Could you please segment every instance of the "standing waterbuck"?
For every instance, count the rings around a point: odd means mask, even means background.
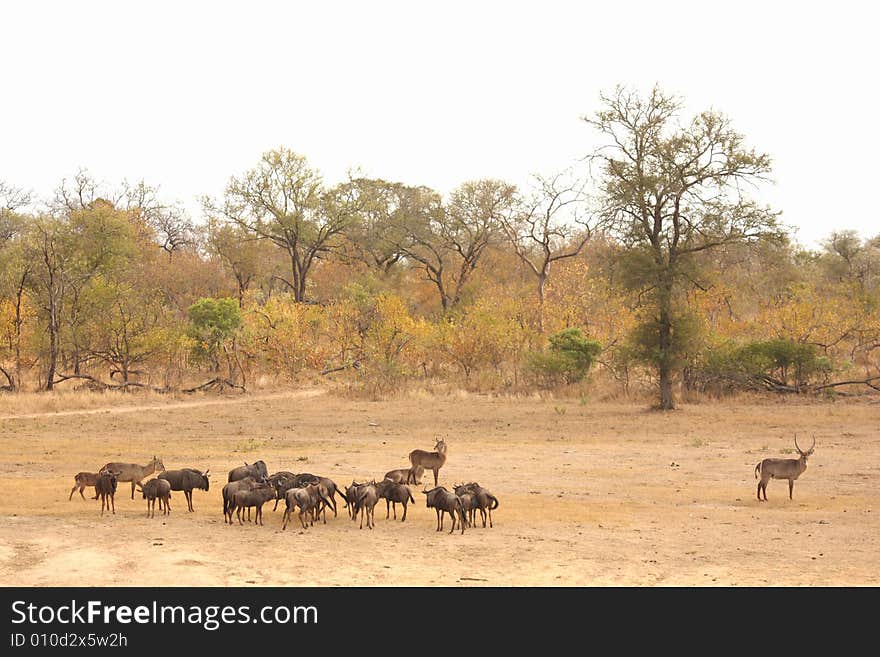
[[[160,472],[165,470],[164,464],[157,457],[153,456],[152,460],[145,466],[129,463],[111,462],[103,466],[102,471],[112,470],[119,473],[117,480],[120,482],[131,482],[131,499],[134,499],[135,488],[136,484],[141,482],[146,476],[155,472]]]
[[[438,470],[445,464],[447,456],[447,448],[444,438],[439,438],[436,443],[433,452],[428,452],[423,450],[417,449],[410,452],[409,457],[414,473],[419,468],[433,471],[434,479],[435,488],[438,484]]]
[[[766,488],[770,479],[788,479],[790,500],[792,499],[793,483],[807,468],[807,458],[813,453],[815,446],[815,436],[810,448],[806,451],[801,450],[798,446],[795,433],[794,443],[797,451],[801,456],[796,459],[788,459],[768,458],[758,463],[755,469],[755,478],[760,474],[760,480],[757,487],[757,497],[761,502],[761,494],[763,490],[763,501],[767,501]]]

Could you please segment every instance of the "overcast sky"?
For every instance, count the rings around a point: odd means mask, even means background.
[[[726,113],[752,146],[773,156],[775,185],[762,194],[809,247],[835,229],[852,228],[869,237],[880,233],[880,214],[870,198],[877,188],[878,22],[870,3],[678,2],[393,2],[73,2],[31,1],[0,4],[0,179],[48,196],[61,180],[85,166],[96,178],[113,183],[125,179],[158,185],[165,199],[184,203],[198,219],[198,196],[221,194],[229,177],[255,165],[262,151],[282,145],[301,153],[333,183],[353,166],[372,176],[433,187],[444,194],[465,180],[491,176],[524,185],[533,173],[567,168],[592,148],[594,135],[580,117],[598,110],[598,93],[622,84],[646,90],[655,84],[682,97],[691,111],[712,108]]]

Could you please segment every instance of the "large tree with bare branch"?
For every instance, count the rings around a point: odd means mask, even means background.
[[[602,110],[583,119],[597,130],[604,142],[590,157],[598,173],[601,199],[600,215],[606,227],[622,241],[632,258],[631,277],[646,303],[639,333],[646,354],[659,375],[660,409],[674,409],[673,379],[679,366],[679,336],[675,333],[683,314],[676,294],[693,280],[691,273],[695,254],[734,244],[750,243],[778,235],[777,214],[749,199],[747,191],[766,178],[771,169],[769,156],[746,147],[743,136],[732,128],[729,118],[715,111],[703,111],[684,124],[680,119],[682,102],[655,87],[645,98],[633,91],[618,87],[613,94],[601,95]]]

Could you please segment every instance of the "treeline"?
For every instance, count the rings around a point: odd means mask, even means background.
[[[657,90],[645,98],[620,88],[602,99],[603,109],[585,120],[608,141],[585,166],[537,181],[526,191],[499,180],[468,181],[445,196],[425,187],[358,177],[329,185],[301,154],[282,148],[265,153],[254,168],[230,179],[222,198],[202,198],[203,215],[193,219],[147,184],[107,186],[82,173],[60,183],[52,199],[35,199],[21,188],[0,181],[0,387],[8,391],[84,384],[96,388],[179,390],[244,388],[255,383],[332,376],[372,391],[391,391],[412,381],[447,382],[474,389],[527,389],[578,384],[589,377],[621,391],[658,390],[661,408],[672,408],[679,389],[719,394],[743,390],[853,393],[880,389],[880,237],[864,240],[851,231],[834,231],[817,251],[794,244],[775,213],[750,201],[742,190],[770,173],[769,157],[747,149],[725,116],[707,111],[682,124],[679,103]]]

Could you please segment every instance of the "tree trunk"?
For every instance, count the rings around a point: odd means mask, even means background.
[[[542,335],[545,331],[544,322],[545,285],[547,280],[547,273],[539,273],[537,287],[538,295],[538,323],[539,331]]]
[[[15,359],[14,382],[16,389],[20,390],[22,382],[21,361],[21,340],[23,319],[22,316],[22,298],[27,274],[25,273],[21,279],[16,294],[15,318],[14,322],[15,326]]]
[[[49,335],[50,341],[49,349],[50,351],[47,377],[46,390],[51,391],[53,390],[55,374],[57,369],[58,349],[58,341],[57,310],[55,307],[55,299],[50,297]]]
[[[658,332],[658,345],[659,349],[658,366],[660,393],[660,410],[673,410],[675,406],[673,390],[673,367],[674,357],[672,339],[671,283],[665,282],[661,288],[659,303]]]

